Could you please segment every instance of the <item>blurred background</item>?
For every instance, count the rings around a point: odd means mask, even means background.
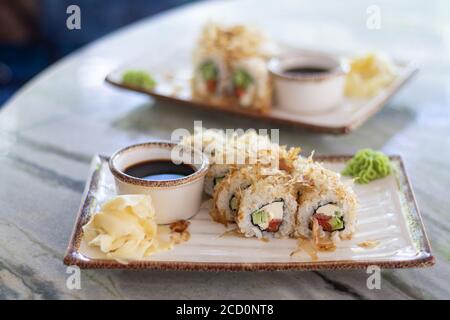
[[[346,0],[345,5],[337,6],[334,1],[292,0],[285,3],[302,8],[302,13],[294,27],[288,23],[280,24],[275,20],[290,17],[289,6],[281,8],[267,19],[257,19],[265,13],[258,11],[258,6],[244,8],[245,16],[263,30],[274,30],[270,27],[272,23],[278,26],[276,39],[286,43],[313,49],[343,49],[351,51],[378,49],[399,57],[417,62],[422,65],[419,80],[429,76],[441,86],[446,84],[448,97],[450,97],[450,86],[448,78],[450,43],[450,24],[448,16],[450,12],[450,0],[436,0],[429,2],[418,0],[389,1],[385,0]],[[0,0],[0,108],[21,86],[46,67],[75,50],[123,26],[172,8],[200,0]],[[378,33],[366,27],[367,8],[375,3],[383,8],[383,27]],[[71,5],[78,5],[81,9],[82,28],[78,30],[70,30],[65,27],[68,16],[66,9]],[[225,19],[228,12],[215,12],[215,16]],[[332,42],[320,40],[332,38]]]
[[[89,0],[0,0],[0,108],[8,98],[26,82],[49,65],[80,47],[112,31],[137,20],[177,6],[196,1],[196,0],[100,0],[95,1]],[[82,15],[83,27],[73,32],[65,28],[67,16],[66,10],[69,5],[77,5],[83,8]]]

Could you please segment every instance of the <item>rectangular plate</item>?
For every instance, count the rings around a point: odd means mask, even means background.
[[[137,59],[121,67],[108,75],[105,80],[112,85],[129,90],[144,93],[163,101],[174,102],[184,104],[188,107],[194,107],[202,109],[241,115],[252,118],[256,118],[278,123],[287,124],[318,132],[341,134],[349,133],[361,125],[384,106],[389,99],[418,71],[414,64],[396,60],[395,64],[399,71],[397,77],[391,85],[379,92],[376,96],[366,99],[353,99],[347,98],[337,107],[327,112],[314,115],[301,115],[282,110],[275,106],[266,114],[232,106],[213,105],[200,100],[192,99],[190,84],[192,70],[190,52],[187,48],[179,48],[156,62],[148,57],[155,56],[150,54],[143,58]],[[124,72],[131,69],[148,71],[158,83],[154,90],[147,90],[122,84],[121,80]],[[309,51],[296,49],[296,52],[311,52]]]
[[[314,261],[303,251],[291,256],[291,252],[296,249],[296,239],[272,239],[266,242],[252,238],[244,238],[223,234],[227,229],[222,225],[211,220],[205,207],[192,219],[188,230],[192,236],[188,241],[176,246],[171,250],[155,254],[141,261],[131,262],[125,265],[109,259],[98,249],[89,247],[83,238],[82,226],[88,221],[91,213],[98,209],[98,205],[116,193],[112,175],[109,170],[107,157],[97,156],[92,161],[92,173],[87,183],[82,202],[64,261],[68,265],[77,265],[82,268],[119,268],[181,270],[218,270],[231,271],[254,270],[306,270],[329,269],[349,269],[364,268],[370,265],[377,265],[383,268],[406,268],[432,266],[434,262],[430,247],[403,163],[399,156],[390,157],[395,169],[395,174],[372,182],[366,185],[355,185],[354,189],[360,201],[358,215],[357,232],[352,240],[339,242],[335,252],[318,252],[318,260]],[[340,171],[351,156],[317,156],[315,160],[323,162],[324,166],[334,170]],[[371,249],[362,248],[357,244],[367,240],[379,240],[379,245]]]

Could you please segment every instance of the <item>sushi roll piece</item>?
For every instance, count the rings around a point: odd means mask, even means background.
[[[193,97],[219,106],[228,107],[235,105],[244,108],[260,111],[265,111],[271,108],[272,87],[266,61],[278,51],[274,43],[259,31],[251,27],[242,25],[225,26],[207,22],[201,33],[194,54],[194,71],[192,85]]]
[[[193,90],[193,96],[202,99],[214,99],[219,101],[227,95],[229,91],[229,71],[223,58],[220,54],[199,53],[194,62],[194,73],[192,86]]]
[[[320,249],[327,250],[335,248],[336,243],[340,240],[350,239],[355,231],[357,202],[354,193],[341,184],[335,188],[324,191],[315,191],[303,192],[299,198],[299,203],[296,220],[297,220],[295,235],[300,237],[313,239],[315,245]]]
[[[350,239],[355,231],[356,219],[356,215],[358,203],[357,198],[351,187],[340,180],[340,175],[330,170],[323,168],[319,163],[305,163],[301,167],[302,172],[300,173],[305,184],[300,190],[300,194],[298,200],[298,208],[296,216],[297,223],[295,230],[295,236],[313,239],[316,246],[320,249],[333,249],[338,241],[342,239]]]
[[[236,222],[241,233],[248,237],[253,237],[262,238],[271,235],[277,238],[282,238],[290,236],[294,229],[295,223],[295,215],[297,208],[296,190],[289,181],[289,176],[280,172],[279,174],[269,176],[256,182],[242,192],[239,202],[239,209],[236,218]]]
[[[272,87],[265,59],[257,57],[253,57],[251,58],[241,59],[232,63],[232,93],[238,105],[243,108],[253,109],[264,112],[270,110],[272,103]]]
[[[259,171],[258,168],[251,166],[247,166],[230,173],[217,187],[214,193],[213,207],[210,213],[214,221],[225,224],[229,222],[234,223],[237,211],[238,212],[241,193],[246,189],[257,179]]]

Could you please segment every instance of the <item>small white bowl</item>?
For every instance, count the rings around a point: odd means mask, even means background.
[[[199,210],[201,203],[204,180],[209,165],[207,157],[199,151],[183,152],[175,148],[177,144],[169,142],[150,142],[130,146],[116,152],[109,160],[109,167],[115,179],[116,190],[118,194],[149,194],[151,195],[156,214],[156,222],[159,224],[166,224],[188,219],[194,216]],[[123,173],[126,169],[135,164],[151,160],[161,160],[164,159],[181,162],[192,165],[196,172],[178,179],[158,181],[151,181],[134,177]]]
[[[344,93],[345,73],[339,59],[320,53],[295,53],[295,54],[274,58],[269,63],[269,70],[272,76],[274,83],[276,104],[277,108],[299,114],[309,114],[320,113],[331,109],[339,105],[343,98]],[[326,72],[305,74],[289,74],[284,71],[293,68],[303,68],[319,68],[326,69]]]

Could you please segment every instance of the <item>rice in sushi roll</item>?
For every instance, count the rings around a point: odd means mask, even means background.
[[[296,190],[290,182],[290,177],[281,171],[279,174],[272,175],[259,180],[243,191],[240,197],[239,209],[236,218],[236,222],[241,233],[248,237],[253,237],[262,238],[269,235],[279,238],[290,236],[294,229],[295,223],[295,215],[297,208]]]
[[[214,193],[214,199],[213,201],[214,205],[210,213],[214,220],[221,223],[226,224],[229,222],[235,222],[236,214],[239,208],[240,196],[243,190],[247,189],[259,176],[259,168],[252,166],[245,166],[228,174],[226,178],[219,184]]]
[[[232,67],[232,88],[234,97],[238,105],[244,108],[251,108],[261,111],[265,111],[270,109],[272,102],[272,87],[265,59],[257,57],[252,57],[238,60],[233,62]]]

